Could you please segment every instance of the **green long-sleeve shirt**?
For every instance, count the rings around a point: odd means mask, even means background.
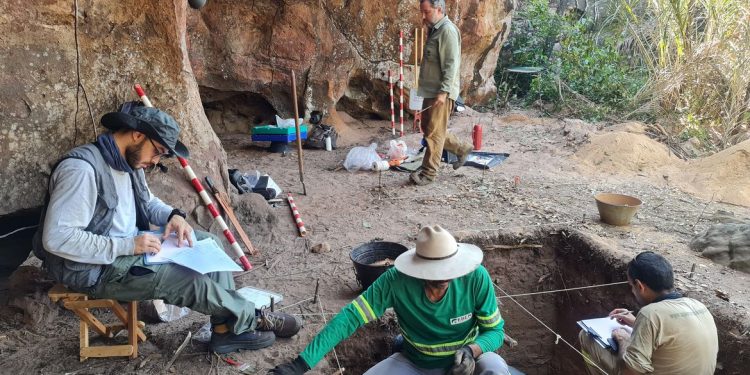
[[[392,268],[379,277],[364,293],[342,309],[313,340],[300,355],[312,369],[335,345],[352,334],[357,328],[378,318],[390,307],[394,309],[405,341],[402,353],[420,368],[447,368],[452,365],[454,353],[463,346],[474,343],[485,352],[495,351],[501,346],[504,336],[504,321],[498,308],[492,283],[489,274],[483,266],[479,266],[476,270],[462,277],[452,280],[443,298],[437,302],[430,302],[424,291],[424,281],[410,277]]]
[[[454,100],[458,97],[460,89],[461,36],[457,27],[445,16],[432,27],[424,47],[424,55],[419,76],[419,86],[418,95],[427,98],[435,98],[441,92],[447,92],[449,98]]]

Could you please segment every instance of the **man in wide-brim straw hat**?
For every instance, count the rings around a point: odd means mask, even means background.
[[[360,326],[376,320],[389,308],[394,308],[403,338],[403,349],[367,370],[366,375],[381,374],[393,375],[408,374],[508,374],[509,370],[504,360],[494,352],[501,346],[504,336],[504,321],[499,311],[491,279],[486,269],[481,264],[484,253],[476,246],[457,242],[451,234],[440,226],[428,226],[420,231],[415,248],[404,253],[395,260],[395,267],[385,272],[361,295],[345,307],[323,329],[294,361],[277,366],[271,373],[287,375],[302,374],[312,368],[337,344],[348,337]]]

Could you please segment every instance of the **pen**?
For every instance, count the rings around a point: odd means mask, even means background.
[[[612,317],[622,315],[630,314],[634,313],[634,311],[628,310],[627,311],[616,313],[609,316]]]

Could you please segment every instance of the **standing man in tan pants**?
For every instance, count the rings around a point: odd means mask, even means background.
[[[445,0],[420,0],[420,9],[425,25],[430,29],[424,49],[424,58],[421,66],[418,95],[424,97],[423,108],[430,108],[423,115],[422,128],[427,145],[421,170],[410,174],[410,180],[418,185],[426,185],[433,182],[437,177],[442,155],[444,149],[458,156],[458,161],[453,164],[454,169],[461,168],[473,148],[471,144],[463,142],[453,135],[447,132],[448,119],[460,90],[459,83],[459,73],[461,54],[461,37],[458,29],[445,14]]]

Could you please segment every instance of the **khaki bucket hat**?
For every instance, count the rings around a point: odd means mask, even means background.
[[[481,249],[474,245],[463,243],[457,243],[454,237],[446,230],[439,225],[423,227],[418,235],[415,247],[397,257],[394,264],[398,271],[415,278],[426,280],[448,280],[457,278],[470,273],[479,267],[483,259],[483,253]]]

